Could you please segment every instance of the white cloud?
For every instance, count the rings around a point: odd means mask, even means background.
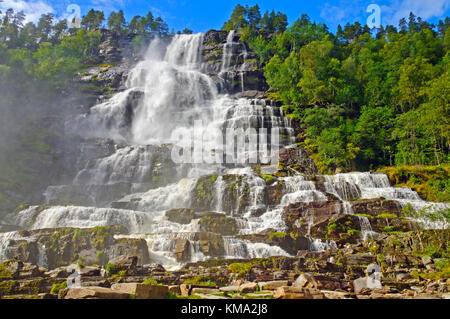
[[[366,10],[367,6],[363,0],[338,0],[340,1],[335,1],[331,4],[327,2],[321,5],[321,10],[320,17],[326,21],[330,26],[337,26],[337,24],[346,24],[347,22],[351,23],[360,19]]]
[[[445,13],[450,7],[450,1],[446,0],[395,0],[392,4],[383,6],[381,7],[382,11],[382,16],[383,24],[390,24],[397,25],[401,18],[408,18],[410,13],[411,12],[425,20],[433,18],[437,18],[442,17]]]
[[[25,1],[21,0],[3,0],[3,2],[0,2],[0,8],[3,12],[10,8],[14,9],[15,12],[23,11],[26,15],[26,22],[37,22],[42,14],[51,13],[56,13],[53,7],[44,1],[40,0]]]

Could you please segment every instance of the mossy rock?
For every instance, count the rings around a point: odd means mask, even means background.
[[[237,234],[237,227],[238,229],[237,223],[235,219],[224,216],[219,216],[216,215],[204,217],[200,219],[200,224],[203,231],[221,234],[221,235],[225,236],[229,236]]]
[[[192,220],[195,219],[195,210],[191,209],[185,209],[181,208],[179,209],[175,209],[167,211],[165,216],[166,216],[169,221],[174,222],[180,224],[187,224],[191,223]]]

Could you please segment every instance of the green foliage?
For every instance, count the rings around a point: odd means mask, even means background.
[[[378,170],[379,172],[387,174],[391,183],[398,187],[408,187],[413,189],[418,192],[421,197],[429,201],[438,202],[450,202],[450,167],[446,163],[445,165],[435,166],[408,166],[386,167]]]
[[[231,18],[224,26],[225,30],[242,29],[242,38],[259,56],[259,64],[264,67],[265,75],[271,90],[270,98],[281,101],[286,115],[298,122],[306,134],[301,135],[301,144],[309,150],[322,172],[332,173],[337,169],[346,171],[372,169],[390,165],[438,165],[449,162],[450,136],[449,126],[450,111],[448,98],[450,94],[449,55],[450,32],[441,23],[436,33],[427,22],[418,23],[413,20],[401,24],[401,33],[391,26],[379,31],[376,37],[372,37],[369,29],[357,23],[340,26],[336,35],[329,33],[325,25],[312,22],[305,14],[291,26],[280,32],[271,31],[272,22],[268,14],[264,15],[259,23],[252,23],[249,17],[251,8],[237,5]]]

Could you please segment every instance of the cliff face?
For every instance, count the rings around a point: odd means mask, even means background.
[[[262,71],[258,65],[258,57],[247,45],[240,40],[241,33],[237,32],[230,36],[229,32],[210,30],[205,34],[202,53],[205,64],[206,73],[210,74],[219,83],[224,80],[226,83],[221,87],[224,91],[232,93],[240,93],[246,91],[266,91],[268,88]],[[224,70],[224,56],[226,57],[227,53],[230,55]]]

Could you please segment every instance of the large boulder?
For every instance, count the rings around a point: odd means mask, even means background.
[[[109,269],[110,274],[113,274],[121,272],[126,272],[126,274],[130,275],[134,274],[137,268],[138,261],[138,257],[136,256],[127,256],[123,255],[109,261],[107,265]]]
[[[169,291],[169,287],[162,285],[151,285],[135,283],[119,283],[117,284],[113,284],[110,288],[114,291],[123,292],[135,296],[136,299],[164,299]]]
[[[359,278],[353,281],[354,292],[357,293],[357,294],[366,289],[371,289],[369,290],[376,289],[381,289],[382,285],[380,281],[372,278],[373,277],[362,277],[364,278]]]
[[[60,291],[62,299],[111,299],[130,299],[131,294],[126,292],[114,290],[108,288],[98,287],[84,287],[80,288],[68,288],[63,290],[65,291]]]

